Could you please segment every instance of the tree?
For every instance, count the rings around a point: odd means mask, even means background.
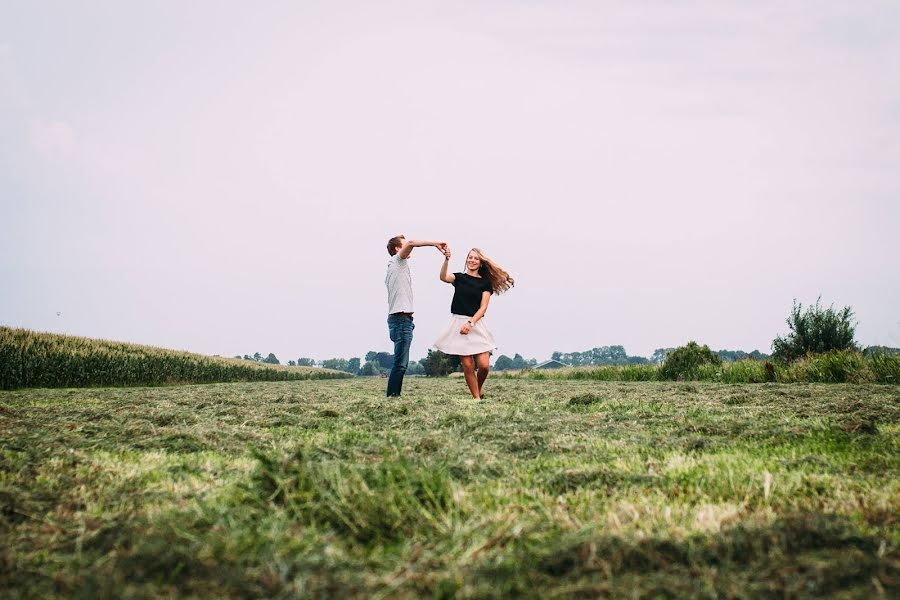
[[[772,344],[774,358],[786,363],[812,353],[823,353],[835,350],[860,350],[854,339],[856,324],[853,320],[854,314],[849,305],[837,312],[833,307],[823,308],[820,304],[820,296],[814,305],[810,305],[804,312],[802,304],[794,300],[792,309],[786,321],[790,331],[785,337],[777,336]]]
[[[438,350],[429,350],[427,356],[420,361],[423,367],[425,374],[432,377],[439,376],[445,376],[459,368],[460,361],[458,356],[445,354]]]
[[[383,352],[377,352],[375,361],[380,365],[381,368],[390,370],[393,367],[394,357],[393,353]]]
[[[394,354],[387,352],[368,351],[365,356],[365,362],[376,362],[381,368],[390,370],[393,366]]]
[[[254,353],[254,354],[252,358],[254,361],[261,362],[263,359],[262,355],[258,352]]]
[[[237,359],[241,359],[243,358],[239,355],[235,355],[234,358]]]
[[[662,364],[665,360],[666,356],[670,353],[676,349],[674,348],[657,348],[650,357],[650,361],[657,364]]]
[[[292,360],[289,360],[287,364],[289,365],[287,366],[297,366],[297,365],[296,361]]]
[[[296,364],[299,366],[305,366],[312,367],[316,366],[316,362],[314,359],[301,357],[297,360]]]
[[[364,364],[359,373],[359,375],[364,376],[377,376],[380,372],[377,363],[369,361]]]
[[[724,361],[729,362],[733,362],[746,359],[748,355],[746,352],[738,350],[733,351],[732,350],[717,350],[717,355]]]
[[[525,369],[526,365],[524,358],[520,354],[516,353],[513,358],[511,362],[512,362],[512,369],[516,370],[520,370]]]
[[[333,358],[331,359],[326,359],[321,361],[322,368],[343,371],[347,371],[348,363],[347,359],[339,358]]]
[[[510,370],[514,368],[512,359],[505,355],[500,355],[497,359],[494,365],[494,369],[499,371]]]
[[[347,371],[355,375],[359,373],[360,369],[360,364],[361,362],[359,357],[354,357],[349,360],[347,366]]]
[[[900,355],[900,348],[896,348],[892,347],[876,345],[872,345],[865,348],[864,353],[865,355],[870,356],[880,355],[885,356],[893,356]]]
[[[552,359],[574,366],[613,365],[633,364],[637,361],[632,360],[627,354],[623,346],[619,345],[596,347],[586,351],[568,353],[554,352],[551,357]]]
[[[264,363],[269,364],[280,365],[280,361],[277,358],[273,353],[269,353],[267,357],[261,361]]]
[[[424,367],[420,362],[414,361],[410,361],[406,374],[409,375],[425,375]]]

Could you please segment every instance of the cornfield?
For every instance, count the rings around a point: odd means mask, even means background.
[[[352,375],[326,369],[274,366],[239,360],[208,356],[141,345],[32,331],[18,328],[0,327],[0,390],[41,387],[49,388],[97,386],[150,386],[176,384],[245,381],[272,381],[345,378]]]

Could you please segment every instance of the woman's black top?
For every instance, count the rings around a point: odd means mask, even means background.
[[[472,316],[477,312],[480,307],[483,292],[493,293],[489,278],[483,277],[475,277],[471,276],[466,273],[454,273],[455,279],[453,283],[455,290],[451,305],[451,313],[461,315]]]

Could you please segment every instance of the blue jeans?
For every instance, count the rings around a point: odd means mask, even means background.
[[[413,337],[414,323],[411,315],[390,315],[387,320],[390,338],[394,343],[394,362],[388,379],[386,396],[400,396],[403,381],[408,365],[410,348]]]

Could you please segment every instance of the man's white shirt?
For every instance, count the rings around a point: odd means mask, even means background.
[[[385,280],[388,296],[389,314],[404,312],[410,313],[414,312],[411,273],[408,263],[408,259],[402,259],[398,254],[391,257],[388,262]]]

